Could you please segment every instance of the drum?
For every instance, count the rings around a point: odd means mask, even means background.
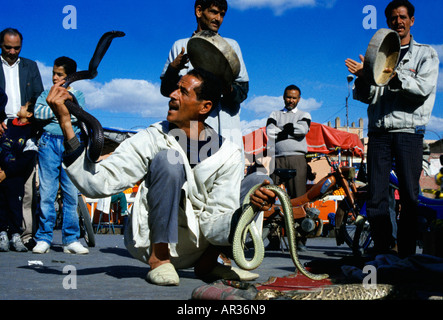
[[[370,83],[377,86],[385,86],[393,76],[394,72],[395,71],[389,72],[384,71],[388,68],[394,70],[396,67],[399,61],[401,46],[400,38],[397,32],[383,28],[378,30],[372,38],[369,44],[365,55],[364,68],[365,79]]]
[[[218,34],[212,31],[205,30],[196,34],[188,41],[187,52],[189,59],[194,68],[201,68],[213,73],[221,79],[226,85],[230,85],[238,77],[240,70],[240,62],[238,56],[228,42]]]

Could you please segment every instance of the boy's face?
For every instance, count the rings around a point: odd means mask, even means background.
[[[64,67],[62,67],[54,65],[53,68],[53,74],[52,78],[53,84],[55,84],[64,79],[68,76],[67,75],[65,71]]]
[[[32,115],[32,113],[28,111],[28,107],[29,103],[28,101],[24,106],[21,106],[21,107],[17,114],[18,118],[23,119],[27,119],[31,117]]]

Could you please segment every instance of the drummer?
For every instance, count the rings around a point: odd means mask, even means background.
[[[214,108],[206,121],[214,130],[224,137],[234,142],[243,149],[243,142],[240,124],[240,105],[247,97],[249,89],[249,79],[240,48],[237,42],[232,39],[224,38],[230,45],[236,53],[239,59],[240,65],[240,71],[238,77],[230,87],[225,88],[222,100],[219,106]],[[186,51],[187,45],[190,38],[185,38],[176,41],[173,45],[161,75],[161,94],[167,97],[176,89],[179,78],[184,75],[193,68],[187,56]],[[197,27],[194,34],[204,30],[210,30],[217,33],[222,24],[228,8],[227,0],[196,0],[194,6],[197,23]]]
[[[240,47],[236,41],[228,38],[224,38],[230,45],[237,55],[240,63],[240,71],[238,76],[230,86],[224,90],[222,99],[219,105],[215,106],[206,120],[206,123],[214,129],[218,134],[238,145],[242,151],[242,168],[245,165],[243,140],[240,123],[240,105],[247,97],[249,89],[249,78],[241,53]],[[185,38],[176,41],[173,45],[161,75],[161,94],[168,97],[177,88],[177,84],[180,78],[193,68],[186,53],[187,44],[190,38]],[[210,30],[217,33],[224,20],[225,15],[228,9],[228,5],[226,0],[196,0],[194,5],[197,27],[193,35],[204,30]],[[272,182],[270,177],[257,173],[246,176],[242,181],[240,198],[244,198],[248,191],[254,186],[261,183],[265,180]]]
[[[389,175],[394,158],[399,184],[401,210],[397,236],[398,242],[398,253],[400,257],[408,257],[416,252],[417,201],[420,188],[419,181],[422,168],[423,140],[426,125],[429,121],[435,100],[439,63],[436,51],[428,45],[416,43],[411,34],[411,29],[415,22],[414,7],[408,0],[394,0],[388,4],[385,13],[389,28],[397,32],[401,41],[400,61],[392,78],[386,86],[380,87],[368,84],[363,69],[364,56],[360,55],[361,64],[349,58],[345,63],[349,71],[357,76],[354,89],[354,98],[369,105],[368,110],[368,178],[370,191],[367,206],[367,213],[372,230],[376,253],[388,253],[394,245],[389,210]],[[392,73],[392,69],[383,71]]]

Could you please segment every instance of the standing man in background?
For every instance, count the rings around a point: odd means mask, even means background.
[[[40,73],[36,63],[33,61],[19,56],[22,48],[23,36],[17,29],[9,28],[5,28],[0,34],[1,57],[0,72],[0,88],[4,89],[8,97],[8,102],[5,108],[6,119],[15,119],[20,108],[33,98],[37,98],[44,89]],[[34,245],[32,237],[34,231],[33,223],[36,207],[36,200],[35,196],[36,190],[36,171],[35,168],[27,179],[25,186],[25,192],[23,200],[23,226],[22,241],[30,250]],[[5,119],[1,117],[0,122],[0,134],[2,134],[6,128]]]
[[[243,151],[243,142],[240,123],[240,105],[247,97],[249,89],[249,78],[241,53],[240,47],[236,41],[228,38],[224,38],[237,54],[240,62],[240,72],[237,78],[229,88],[225,88],[221,101],[218,105],[214,107],[206,121],[217,133],[237,144]],[[169,54],[168,58],[161,75],[161,94],[167,97],[177,88],[177,84],[180,78],[193,68],[189,61],[186,51],[187,45],[190,38],[185,38],[175,42]],[[228,9],[228,5],[226,0],[196,0],[194,7],[197,23],[197,27],[193,35],[204,30],[210,30],[217,33],[223,22],[226,13]]]
[[[235,52],[240,62],[240,71],[238,76],[228,88],[223,88],[222,97],[219,103],[213,107],[205,122],[211,127],[220,135],[238,145],[242,151],[241,156],[242,165],[245,166],[243,139],[240,122],[240,105],[247,97],[249,89],[249,79],[248,75],[239,44],[234,40],[229,38],[224,38],[229,44]],[[187,45],[190,38],[185,38],[176,41],[171,49],[167,60],[161,75],[161,92],[163,96],[167,97],[178,88],[177,84],[181,78],[194,68],[190,62],[186,52]],[[194,6],[194,12],[196,19],[197,27],[193,34],[207,30],[218,33],[228,9],[228,5],[226,0],[196,0]],[[253,186],[261,183],[265,180],[272,180],[267,176],[256,174],[251,174],[244,177],[241,186],[241,197],[243,198]]]
[[[307,152],[307,147],[306,136],[309,131],[311,122],[311,114],[298,109],[297,106],[300,101],[301,96],[301,92],[300,88],[294,85],[286,86],[283,97],[285,108],[279,111],[273,111],[267,121],[266,130],[269,139],[274,141],[275,149],[275,168],[286,169],[296,169],[296,176],[285,183],[285,187],[290,198],[296,198],[306,193],[307,173],[308,172],[306,156]],[[305,250],[306,237],[301,237],[297,245],[300,250]],[[272,180],[277,184],[281,183],[279,177],[271,173]]]

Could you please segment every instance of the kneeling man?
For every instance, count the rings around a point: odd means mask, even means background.
[[[194,267],[196,276],[240,280],[253,280],[259,275],[216,263],[222,247],[230,247],[229,236],[232,228],[231,223],[240,210],[240,185],[243,178],[243,171],[240,148],[217,134],[205,121],[213,106],[218,104],[221,94],[221,84],[212,74],[200,69],[194,69],[180,79],[177,89],[170,94],[169,110],[165,121],[154,124],[123,142],[110,157],[98,163],[91,162],[85,155],[85,148],[77,139],[72,129],[70,114],[64,102],[72,97],[62,86],[63,81],[53,86],[47,101],[57,116],[65,138],[66,154],[63,162],[68,174],[83,195],[94,198],[106,197],[120,192],[142,180],[132,211],[129,225],[125,233],[125,244],[132,255],[149,264],[151,268],[146,280],[158,285],[179,285],[179,277],[175,269]],[[252,204],[261,207],[264,201],[271,202],[273,194],[265,190],[258,190],[251,198]],[[270,206],[263,206],[265,211]]]

